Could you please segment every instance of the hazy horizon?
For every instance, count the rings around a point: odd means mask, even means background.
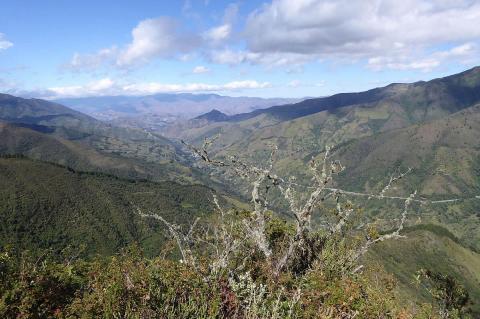
[[[132,95],[138,96],[162,93],[216,93],[227,96],[272,97],[295,98],[325,96],[343,92],[358,92],[392,83],[428,80],[460,72],[480,63],[480,30],[474,26],[480,17],[480,3],[476,1],[428,1],[424,0],[359,2],[321,0],[285,1],[200,1],[186,0],[167,4],[155,1],[138,1],[134,4],[106,1],[86,1],[64,4],[53,1],[4,1],[0,15],[0,92],[16,95],[52,99],[74,97]],[[28,4],[29,10],[22,9]]]

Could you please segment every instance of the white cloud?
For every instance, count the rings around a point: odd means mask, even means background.
[[[129,94],[136,95],[162,93],[181,93],[204,92],[211,92],[234,91],[249,89],[258,89],[270,87],[270,83],[266,82],[261,83],[253,80],[247,80],[243,81],[235,81],[222,84],[191,83],[185,84],[166,84],[153,82],[151,83],[144,83],[128,85],[123,87],[123,91]]]
[[[97,69],[107,62],[113,63],[118,53],[118,49],[115,47],[108,48],[102,49],[95,53],[91,54],[83,54],[75,53],[71,60],[68,64],[64,65],[64,67],[73,70],[95,70]]]
[[[196,66],[192,71],[193,74],[200,74],[209,73],[210,71],[210,69],[204,66]]]
[[[234,51],[227,49],[224,50],[219,50],[211,52],[209,56],[210,60],[215,63],[224,64],[228,64],[232,65],[239,64],[248,60],[247,55],[251,54],[243,51]]]
[[[211,45],[215,46],[223,43],[231,37],[233,30],[233,25],[236,20],[238,15],[239,5],[235,3],[231,3],[233,4],[229,4],[225,10],[223,18],[223,23],[220,25],[212,28],[203,33],[204,39]]]
[[[217,44],[224,41],[228,39],[231,33],[231,26],[228,24],[224,24],[213,28],[204,33],[204,38],[209,41],[213,42],[213,44]]]
[[[227,90],[225,91],[232,90],[253,89],[257,89],[268,88],[272,85],[268,82],[262,82],[260,83],[256,81],[252,80],[245,80],[243,81],[236,81],[230,82],[222,86],[224,87],[220,90]]]
[[[464,58],[467,57],[478,56],[478,47],[476,44],[472,43],[467,43],[451,48],[450,50],[433,53],[439,58],[443,58],[443,59],[455,57],[460,57]]]
[[[368,59],[368,68],[375,70],[389,69],[398,70],[420,70],[426,72],[430,71],[440,65],[440,61],[438,59],[430,58],[422,59],[415,61],[409,61],[409,59],[405,57],[401,57],[397,58],[393,57],[377,57]]]
[[[44,96],[44,98],[76,97],[89,96],[114,95],[118,89],[115,84],[110,78],[105,78],[100,80],[88,83],[85,85],[68,86],[58,87],[51,87],[47,89],[47,94],[50,96]]]
[[[450,43],[480,41],[480,28],[476,27],[480,19],[480,1],[462,0],[431,1],[427,0],[388,0],[366,1],[336,0],[273,0],[271,3],[264,5],[250,14],[246,22],[245,35],[248,53],[261,55],[260,63],[285,59],[282,55],[291,54],[303,55],[305,60],[325,59],[355,61],[381,57],[385,59],[406,59],[401,62],[389,62],[393,68],[403,68],[426,69],[435,67],[436,61],[418,58],[434,47]]]
[[[129,67],[133,65],[140,65],[148,62],[154,58],[168,58],[184,56],[198,47],[201,41],[200,37],[180,30],[178,23],[173,19],[166,17],[160,17],[153,19],[147,19],[140,22],[132,31],[132,41],[122,49],[117,48],[117,46],[102,49],[95,53],[85,54],[75,53],[71,61],[65,67],[75,70],[95,70],[106,64],[111,64],[120,67]]]
[[[455,1],[405,0],[354,1],[345,0],[275,0],[270,4],[255,11],[248,17],[246,31],[249,50],[256,52],[279,52],[321,54],[336,53],[354,55],[369,55],[373,52],[389,51],[415,45],[433,44],[446,41],[459,41],[480,38],[480,28],[475,26],[480,19],[480,3],[476,1],[459,0]]]
[[[239,9],[239,4],[237,3],[231,3],[226,7],[223,18],[223,22],[226,24],[233,24],[237,20]]]
[[[368,59],[368,68],[375,70],[391,69],[396,70],[419,70],[423,72],[428,72],[439,66],[443,63],[455,60],[460,60],[460,62],[467,63],[478,62],[480,54],[478,46],[473,43],[466,43],[447,50],[434,52],[429,55],[414,59],[410,56],[394,56],[390,57],[380,56]]]
[[[9,48],[13,46],[13,43],[7,40],[4,34],[2,33],[0,33],[0,50],[4,50]]]
[[[51,99],[55,98],[74,97],[96,96],[115,95],[144,95],[162,93],[184,93],[207,92],[216,92],[239,91],[253,89],[259,89],[271,87],[270,82],[260,82],[253,80],[234,81],[222,84],[193,83],[181,84],[173,84],[153,82],[128,84],[118,83],[108,78],[103,79],[82,85],[56,87],[52,87],[42,91],[37,94],[41,94],[41,97]]]
[[[288,87],[295,88],[299,87],[301,85],[301,81],[299,80],[293,80],[288,83]]]
[[[312,59],[310,55],[291,53],[258,53],[241,50],[235,51],[228,49],[218,50],[210,52],[209,59],[214,63],[234,65],[242,63],[261,64],[271,67],[286,66],[297,66],[306,63]]]
[[[159,17],[161,18],[142,20],[132,31],[132,35],[133,39],[126,49],[120,53],[117,60],[117,64],[121,66],[147,62],[152,58],[157,57],[172,57],[180,53],[185,53],[190,51],[197,47],[199,40],[196,36],[183,33],[178,30],[178,24],[172,19],[165,17]]]
[[[72,69],[94,69],[107,63],[121,67],[130,67],[147,63],[155,58],[181,58],[187,56],[202,56],[212,63],[235,65],[245,63],[262,65],[269,67],[288,67],[287,71],[301,70],[303,65],[313,61],[358,63],[367,61],[367,67],[376,70],[388,68],[404,70],[409,69],[424,71],[432,70],[448,60],[459,60],[467,55],[461,51],[472,52],[471,47],[480,44],[480,28],[476,26],[480,20],[480,0],[385,0],[363,1],[339,0],[272,0],[250,13],[246,19],[243,30],[238,30],[239,4],[229,4],[218,24],[208,30],[198,30],[196,35],[183,30],[175,20],[165,17],[143,20],[132,31],[132,41],[126,45],[104,49],[92,54],[75,54],[70,64]],[[449,47],[458,45],[457,52],[444,52],[448,57],[432,53],[443,47]],[[185,9],[191,12],[191,2],[185,1]]]

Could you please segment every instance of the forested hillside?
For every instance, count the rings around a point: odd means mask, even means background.
[[[479,228],[480,111],[477,94],[479,68],[452,77],[413,84],[396,84],[362,93],[346,94],[282,106],[235,117],[215,111],[164,131],[176,142],[140,128],[118,128],[54,103],[3,96],[0,106],[0,215],[3,276],[15,284],[2,286],[10,297],[0,303],[0,313],[11,316],[25,304],[29,305],[21,313],[72,316],[120,313],[127,317],[141,314],[164,317],[297,317],[359,315],[368,318],[387,313],[400,317],[434,318],[440,308],[460,317],[479,313],[480,281]],[[55,302],[41,301],[54,281],[59,289],[51,292]],[[26,271],[33,273],[30,287],[22,275]],[[184,297],[194,292],[210,297],[195,299]],[[175,289],[169,293],[154,291],[159,286]],[[118,292],[101,292],[112,285],[120,287]],[[40,308],[26,301],[34,294]],[[445,299],[454,296],[456,302],[446,305]],[[42,268],[36,268],[34,259],[42,260]],[[228,193],[215,200],[219,189]],[[124,288],[136,294],[123,296]],[[180,309],[172,300],[182,300]],[[112,304],[101,301],[112,297]],[[45,287],[41,278],[49,278]],[[194,162],[200,157],[204,164]]]
[[[172,180],[176,178],[179,182],[190,183],[204,179],[202,173],[191,168],[186,162],[185,154],[172,142],[161,136],[149,133],[142,130],[116,127],[102,122],[58,104],[36,99],[24,99],[1,93],[0,114],[0,153],[5,154],[23,154],[33,158],[49,161],[64,165],[70,166],[79,170],[89,170],[106,172],[129,178],[146,178],[158,181]]]
[[[345,190],[356,192],[378,192],[390,176],[411,168],[413,172],[397,183],[396,192],[405,195],[415,190],[425,198],[436,200],[459,199],[450,205],[425,206],[412,223],[432,222],[446,227],[462,240],[465,245],[479,248],[478,228],[480,224],[478,195],[480,195],[479,181],[480,155],[479,150],[480,130],[478,96],[480,81],[480,68],[477,67],[459,74],[426,82],[419,82],[411,84],[395,84],[365,92],[335,95],[328,98],[313,99],[295,104],[275,107],[221,122],[210,122],[177,132],[173,129],[167,133],[197,145],[201,144],[204,137],[219,136],[210,147],[210,153],[222,159],[234,154],[251,163],[267,163],[272,144],[278,146],[275,164],[276,172],[283,177],[294,176],[305,185],[312,179],[306,168],[312,157],[321,160],[326,145],[334,146],[333,156],[340,160],[346,168],[338,177],[335,184]],[[368,212],[381,221],[392,217],[390,203],[366,203]],[[305,114],[298,115],[295,110],[305,110]]]
[[[211,198],[213,190],[203,186],[186,186],[171,182],[156,183],[145,181],[128,180],[100,173],[76,171],[70,168],[32,160],[27,158],[3,157],[0,161],[0,217],[1,221],[0,246],[10,245],[20,250],[42,251],[42,249],[52,249],[57,252],[68,246],[85,247],[85,255],[111,255],[130,244],[138,243],[149,256],[159,255],[167,234],[164,230],[164,225],[140,219],[137,209],[156,212],[171,222],[187,224],[197,217],[205,217],[212,213],[213,209]]]

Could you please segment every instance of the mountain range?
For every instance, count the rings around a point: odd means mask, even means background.
[[[143,129],[119,127],[100,121],[82,113],[73,110],[59,104],[37,99],[25,99],[4,94],[0,94],[0,151],[5,154],[20,154],[29,156],[36,159],[50,161],[82,170],[97,170],[118,175],[127,178],[145,178],[157,181],[175,179],[179,181],[191,182],[195,180],[195,172],[186,164],[185,154],[174,143],[159,135],[144,131]]]
[[[268,98],[246,97],[232,97],[215,94],[197,94],[182,93],[178,94],[159,94],[144,96],[109,96],[59,99],[54,101],[102,120],[107,121],[119,126],[138,127],[153,129],[182,120],[188,120],[207,112],[214,108],[224,113],[231,115],[248,112],[277,105],[297,102],[302,99],[292,98]]]
[[[277,106],[244,114],[225,117],[220,121],[207,115],[176,126],[172,125],[163,128],[160,133],[172,139],[183,139],[194,144],[201,144],[204,138],[220,134],[211,151],[217,155],[239,154],[247,160],[257,163],[265,162],[269,155],[269,145],[278,145],[276,171],[283,176],[295,175],[307,184],[311,177],[304,169],[311,158],[320,158],[327,144],[334,146],[336,156],[347,168],[336,180],[345,190],[375,192],[380,190],[391,174],[412,167],[414,172],[397,185],[397,192],[405,195],[416,189],[421,196],[439,199],[456,198],[465,199],[463,203],[448,209],[432,207],[426,209],[421,217],[444,225],[470,245],[480,248],[478,228],[480,224],[480,206],[476,196],[480,195],[480,67],[454,75],[430,81],[410,84],[394,84],[364,92],[339,94],[330,97],[306,100],[295,104]]]
[[[322,158],[326,145],[333,145],[332,155],[347,167],[335,180],[336,185],[346,190],[369,193],[379,193],[391,175],[412,168],[412,173],[400,180],[390,193],[406,196],[416,190],[419,198],[438,200],[454,199],[453,202],[417,207],[408,217],[407,240],[388,243],[373,251],[369,258],[396,274],[406,294],[415,291],[408,274],[421,266],[437,268],[453,275],[467,285],[473,296],[480,296],[478,271],[480,263],[480,162],[480,66],[449,77],[407,84],[393,84],[363,92],[347,93],[301,101],[287,100],[268,100],[254,105],[252,100],[233,110],[228,98],[215,95],[188,95],[137,97],[104,97],[62,101],[78,110],[74,110],[59,103],[0,94],[0,185],[1,243],[32,249],[86,244],[89,248],[88,254],[110,254],[132,242],[138,242],[151,255],[159,254],[158,248],[165,239],[163,226],[146,222],[134,214],[136,208],[157,211],[170,220],[185,224],[195,216],[210,217],[212,191],[223,194],[221,201],[244,208],[249,206],[243,196],[246,184],[235,185],[214,171],[199,170],[179,141],[201,144],[206,137],[220,136],[212,147],[212,156],[237,155],[260,166],[265,165],[272,145],[279,146],[274,168],[282,176],[296,175],[299,183],[308,184],[311,177],[305,168],[312,158]],[[379,225],[387,225],[398,218],[398,204],[391,201],[376,202],[366,199],[360,203],[367,211],[366,218],[374,218]],[[177,112],[171,122],[160,120],[165,110],[178,108],[187,100],[199,107],[185,116]],[[108,123],[90,115],[110,111],[122,113],[119,117],[108,115]],[[147,115],[157,105],[156,117]],[[81,113],[90,104],[89,115]],[[282,205],[277,205],[278,211],[282,214]]]

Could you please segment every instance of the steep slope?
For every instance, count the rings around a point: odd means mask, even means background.
[[[161,244],[165,240],[164,225],[140,218],[136,213],[136,207],[161,214],[166,219],[180,224],[190,223],[193,217],[208,215],[213,209],[211,202],[212,190],[203,186],[185,186],[172,182],[154,183],[120,179],[110,175],[76,172],[71,169],[24,158],[0,158],[0,245],[11,244],[20,249],[35,249],[43,248],[62,249],[69,245],[77,246],[84,244],[89,254],[112,254],[130,243],[137,242],[151,255],[158,254]]]
[[[462,73],[426,82],[419,82],[411,84],[392,84],[386,87],[358,93],[344,93],[325,98],[311,99],[295,104],[277,106],[231,117],[228,123],[209,123],[201,127],[197,125],[190,129],[183,127],[180,131],[173,128],[166,128],[162,131],[167,137],[188,139],[192,141],[223,131],[225,144],[229,145],[234,139],[232,135],[237,136],[237,140],[249,145],[254,141],[270,139],[274,142],[283,139],[289,139],[307,153],[323,146],[326,141],[337,144],[350,139],[408,126],[444,117],[480,102],[480,66]]]
[[[3,154],[24,154],[39,159],[46,160],[66,165],[83,170],[97,170],[118,174],[125,177],[132,177],[150,178],[156,180],[175,180],[190,182],[197,179],[191,175],[198,175],[189,168],[182,153],[173,143],[159,135],[148,133],[137,129],[119,128],[102,122],[58,104],[36,99],[25,99],[3,94],[0,98],[0,120],[10,125],[3,124],[0,133],[0,149]]]
[[[407,230],[405,239],[386,241],[376,246],[368,255],[370,262],[382,264],[387,271],[395,275],[400,287],[399,291],[406,301],[431,302],[432,298],[424,288],[415,284],[415,274],[421,269],[426,269],[450,275],[457,279],[468,290],[472,304],[472,309],[476,316],[480,315],[480,255],[460,245],[453,235],[441,227],[429,225],[425,227],[418,227]]]
[[[172,165],[162,164],[161,163],[151,164],[138,160],[128,158],[109,153],[103,152],[87,145],[60,137],[55,135],[42,133],[46,131],[53,132],[51,128],[39,125],[28,125],[4,123],[0,122],[0,154],[19,154],[40,160],[60,164],[84,171],[97,171],[104,172],[127,178],[140,178],[156,180],[171,178],[173,179],[177,174],[185,175],[185,181],[189,174],[187,171],[179,171],[176,175]]]
[[[160,144],[167,146],[171,145],[167,139],[143,131],[116,127],[97,120],[89,116],[71,109],[59,104],[39,99],[26,99],[5,94],[0,94],[0,120],[11,123],[27,125],[39,125],[47,127],[54,130],[57,135],[70,139],[80,140],[87,139],[92,136],[104,136],[119,139],[142,140],[147,139],[154,140]]]
[[[417,190],[418,195],[433,199],[447,199],[456,198],[460,201],[444,205],[428,206],[421,208],[423,221],[429,220],[444,225],[465,243],[480,249],[480,235],[478,231],[480,224],[480,104],[441,119],[397,130],[393,130],[338,145],[336,155],[348,169],[337,180],[344,188],[352,190],[363,190],[369,192],[378,192],[382,188],[389,176],[399,170],[404,171],[409,167],[413,169],[412,173],[397,184],[395,191],[404,194]]]
[[[211,152],[221,156],[232,154],[239,155],[258,165],[265,164],[270,152],[268,146],[273,144],[279,147],[275,169],[282,176],[296,175],[303,184],[308,184],[311,177],[305,169],[311,157],[320,157],[326,144],[335,145],[335,155],[348,168],[337,178],[337,182],[342,188],[353,191],[379,192],[393,173],[412,167],[415,171],[400,182],[392,192],[407,195],[417,189],[419,196],[436,199],[459,198],[460,201],[445,205],[427,206],[420,209],[418,215],[410,216],[411,221],[418,219],[444,225],[466,244],[480,249],[480,236],[478,232],[480,225],[480,201],[476,196],[480,196],[480,106],[473,104],[480,98],[480,67],[459,74],[427,82],[401,85],[394,85],[371,92],[360,98],[380,98],[377,102],[351,105],[288,120],[265,113],[242,121],[218,122],[182,131],[179,136],[193,143],[201,143],[204,137],[221,133]],[[396,216],[389,203],[376,204],[367,202],[368,212],[380,219],[390,220]],[[356,94],[341,98],[350,103]],[[299,104],[308,105],[306,101]]]
[[[414,125],[397,130],[393,130],[354,140],[338,145],[337,155],[349,168],[349,182],[365,189],[374,186],[379,176],[383,176],[394,167],[398,167],[398,162],[403,167],[410,167],[415,168],[416,181],[420,191],[426,195],[435,194],[439,195],[456,194],[480,193],[478,170],[480,169],[480,104],[441,119]]]
[[[38,99],[25,99],[6,94],[0,94],[0,118],[7,120],[18,120],[26,123],[35,121],[38,122],[42,116],[44,120],[50,120],[56,117],[71,117],[86,120],[94,120],[88,116],[59,104]]]
[[[392,84],[382,88],[376,88],[368,91],[356,93],[343,93],[324,98],[308,99],[299,103],[276,106],[230,117],[230,121],[239,121],[255,117],[261,114],[267,114],[284,121],[293,119],[324,111],[332,112],[337,109],[348,106],[373,106],[380,101],[393,103],[403,107],[412,120],[427,120],[435,117],[439,114],[452,113],[476,103],[480,102],[480,66],[461,73],[427,82],[418,82],[411,84]]]
[[[459,200],[448,204],[424,205],[408,218],[410,222],[431,222],[443,225],[461,239],[464,244],[480,249],[480,196],[480,138],[480,104],[437,120],[357,138],[352,137],[345,142],[336,144],[333,153],[335,158],[340,160],[347,169],[335,178],[335,182],[340,188],[351,191],[374,193],[380,192],[392,174],[406,171],[410,167],[414,171],[397,183],[390,193],[407,196],[414,191],[418,191],[418,196],[435,200],[454,199]],[[311,176],[306,169],[311,158],[315,157],[321,161],[323,146],[332,140],[317,140],[305,132],[307,125],[290,126],[286,136],[278,136],[275,130],[266,128],[256,134],[251,135],[241,142],[226,140],[224,136],[220,136],[219,147],[225,148],[216,155],[237,154],[258,165],[266,162],[269,155],[269,143],[278,145],[280,149],[276,162],[276,172],[282,176],[295,175],[300,183],[306,185],[310,184]],[[376,220],[393,220],[398,217],[398,209],[393,209],[394,203],[378,201],[367,201],[363,204],[370,215],[374,215]]]

